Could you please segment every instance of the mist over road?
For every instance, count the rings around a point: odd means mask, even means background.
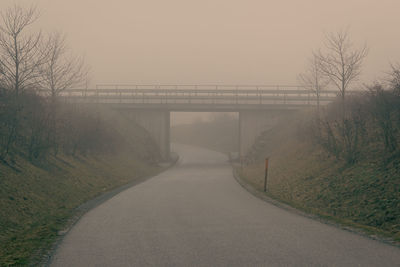
[[[204,149],[180,145],[175,145],[172,149],[180,154],[180,160],[176,166],[163,173],[121,193],[87,213],[71,230],[60,245],[52,262],[52,266],[288,266],[400,266],[400,249],[338,229],[281,209],[256,198],[243,189],[233,178],[231,168],[225,155]]]

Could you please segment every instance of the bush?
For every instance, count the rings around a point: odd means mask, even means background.
[[[11,94],[4,93],[0,95],[0,156],[3,162],[12,161],[17,154],[24,156],[31,161],[45,159],[53,151],[55,157],[61,148],[62,153],[71,155],[106,152],[110,153],[114,151],[121,145],[118,139],[120,137],[110,125],[102,119],[100,115],[94,110],[86,107],[71,104],[55,103],[48,98],[42,97],[31,92],[18,95],[18,98]]]
[[[400,117],[400,96],[396,94],[396,90],[384,89],[381,84],[376,84],[368,88],[368,92],[348,97],[342,106],[341,100],[331,103],[320,116],[320,120],[313,126],[313,131],[319,132],[314,141],[323,147],[327,153],[334,156],[338,159],[343,159],[349,164],[355,163],[362,155],[362,148],[366,143],[376,142],[380,144],[380,148],[389,154],[396,153],[399,147]]]

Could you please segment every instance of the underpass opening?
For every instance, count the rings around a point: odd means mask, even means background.
[[[239,143],[240,143],[239,112],[170,112],[170,120],[171,124],[170,133],[171,142],[192,145],[206,148],[227,154],[238,155],[240,148]]]

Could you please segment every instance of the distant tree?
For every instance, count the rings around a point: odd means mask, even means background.
[[[398,63],[396,64],[391,64],[391,70],[388,74],[388,77],[389,85],[394,92],[397,96],[400,96],[400,64]]]
[[[26,151],[28,157],[31,161],[36,159],[45,157],[50,147],[49,141],[47,137],[49,132],[49,125],[50,121],[49,116],[51,115],[49,111],[49,106],[45,98],[39,96],[33,92],[27,92],[20,96],[20,101],[23,101],[23,105],[22,116],[20,116],[21,123],[23,135],[20,142],[24,151]]]
[[[63,91],[67,89],[81,85],[85,82],[88,70],[85,66],[83,58],[73,56],[66,45],[64,36],[57,32],[50,35],[47,40],[42,46],[42,54],[48,57],[47,58],[46,62],[40,66],[40,72],[41,80],[40,82],[41,88],[49,89],[52,101]]]
[[[350,84],[356,80],[360,75],[363,61],[369,52],[366,46],[354,49],[349,37],[348,30],[327,34],[324,43],[324,49],[314,53],[317,65],[317,68],[324,77],[339,90],[339,94],[341,98],[341,108],[334,112],[328,112],[330,118],[326,117],[321,124],[323,127],[319,141],[327,150],[338,158],[343,157],[349,165],[357,161],[360,151],[360,141],[363,134],[363,129],[365,122],[360,112],[361,108],[359,99],[355,97],[350,98],[347,104],[345,101],[347,91]],[[346,109],[348,109],[348,113],[346,115]],[[341,119],[338,118],[341,114]],[[335,109],[336,110],[336,105],[334,104]]]
[[[1,13],[0,36],[0,67],[2,83],[8,90],[13,90],[17,99],[21,92],[28,88],[32,88],[36,84],[38,76],[38,67],[44,63],[45,59],[39,51],[38,47],[42,37],[41,33],[28,33],[27,30],[30,25],[36,21],[39,15],[34,6],[27,9],[15,5]]]
[[[319,57],[314,54],[313,55],[309,60],[307,68],[304,73],[300,74],[299,77],[301,83],[305,88],[310,90],[315,93],[315,94],[317,98],[317,113],[319,119],[320,109],[320,99],[321,91],[324,90],[329,83],[329,79],[326,78],[323,74],[320,68]]]
[[[361,73],[361,69],[364,58],[367,56],[368,52],[366,45],[357,49],[354,49],[349,37],[348,31],[340,31],[336,33],[331,33],[326,36],[325,44],[326,52],[319,52],[315,54],[318,60],[320,72],[324,75],[339,89],[340,95],[343,101],[344,102],[346,93],[347,90],[350,84],[358,78]],[[343,104],[344,109],[344,103]]]
[[[389,80],[389,89],[392,93],[391,102],[392,102],[394,103],[393,107],[395,111],[396,109],[397,117],[396,114],[393,118],[393,124],[397,126],[397,131],[399,134],[400,130],[400,64],[398,63],[397,63],[389,65],[391,66],[391,70],[389,73],[388,82]],[[400,144],[400,140],[398,140],[397,143]]]
[[[2,101],[4,104],[1,115],[2,119],[0,127],[1,129],[1,156],[4,160],[18,140],[22,140],[21,130],[23,117],[21,113],[23,108],[23,101],[20,101],[20,96],[26,89],[31,88],[37,83],[38,73],[38,68],[45,60],[38,48],[41,38],[41,33],[28,33],[29,26],[36,21],[39,15],[34,6],[27,9],[15,5],[0,13],[0,84],[2,88]]]
[[[374,85],[366,88],[370,89],[369,90],[369,111],[373,116],[380,130],[381,134],[384,144],[386,151],[392,152],[396,150],[398,146],[398,137],[397,133],[400,129],[397,129],[395,116],[399,116],[399,111],[400,101],[399,96],[394,95],[394,92],[392,91],[385,90],[381,84],[378,83]]]
[[[50,104],[50,128],[49,139],[54,151],[54,154],[57,155],[59,144],[58,128],[59,120],[57,112],[57,96],[63,91],[67,89],[81,85],[84,83],[87,76],[87,68],[85,67],[83,58],[73,56],[66,45],[64,36],[57,32],[50,35],[46,41],[41,44],[41,53],[48,58],[47,59],[44,64],[40,65],[39,69],[40,77],[40,87],[49,91],[51,101]]]

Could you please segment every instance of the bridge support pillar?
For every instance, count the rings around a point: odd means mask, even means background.
[[[254,144],[257,138],[265,131],[273,127],[277,120],[279,116],[277,112],[271,111],[264,111],[248,110],[243,111],[239,111],[239,153],[240,157],[246,156],[249,151]]]
[[[145,110],[136,110],[131,112],[131,118],[146,130],[148,131],[151,136],[160,148],[160,153],[163,160],[169,160],[170,156],[170,111]]]

